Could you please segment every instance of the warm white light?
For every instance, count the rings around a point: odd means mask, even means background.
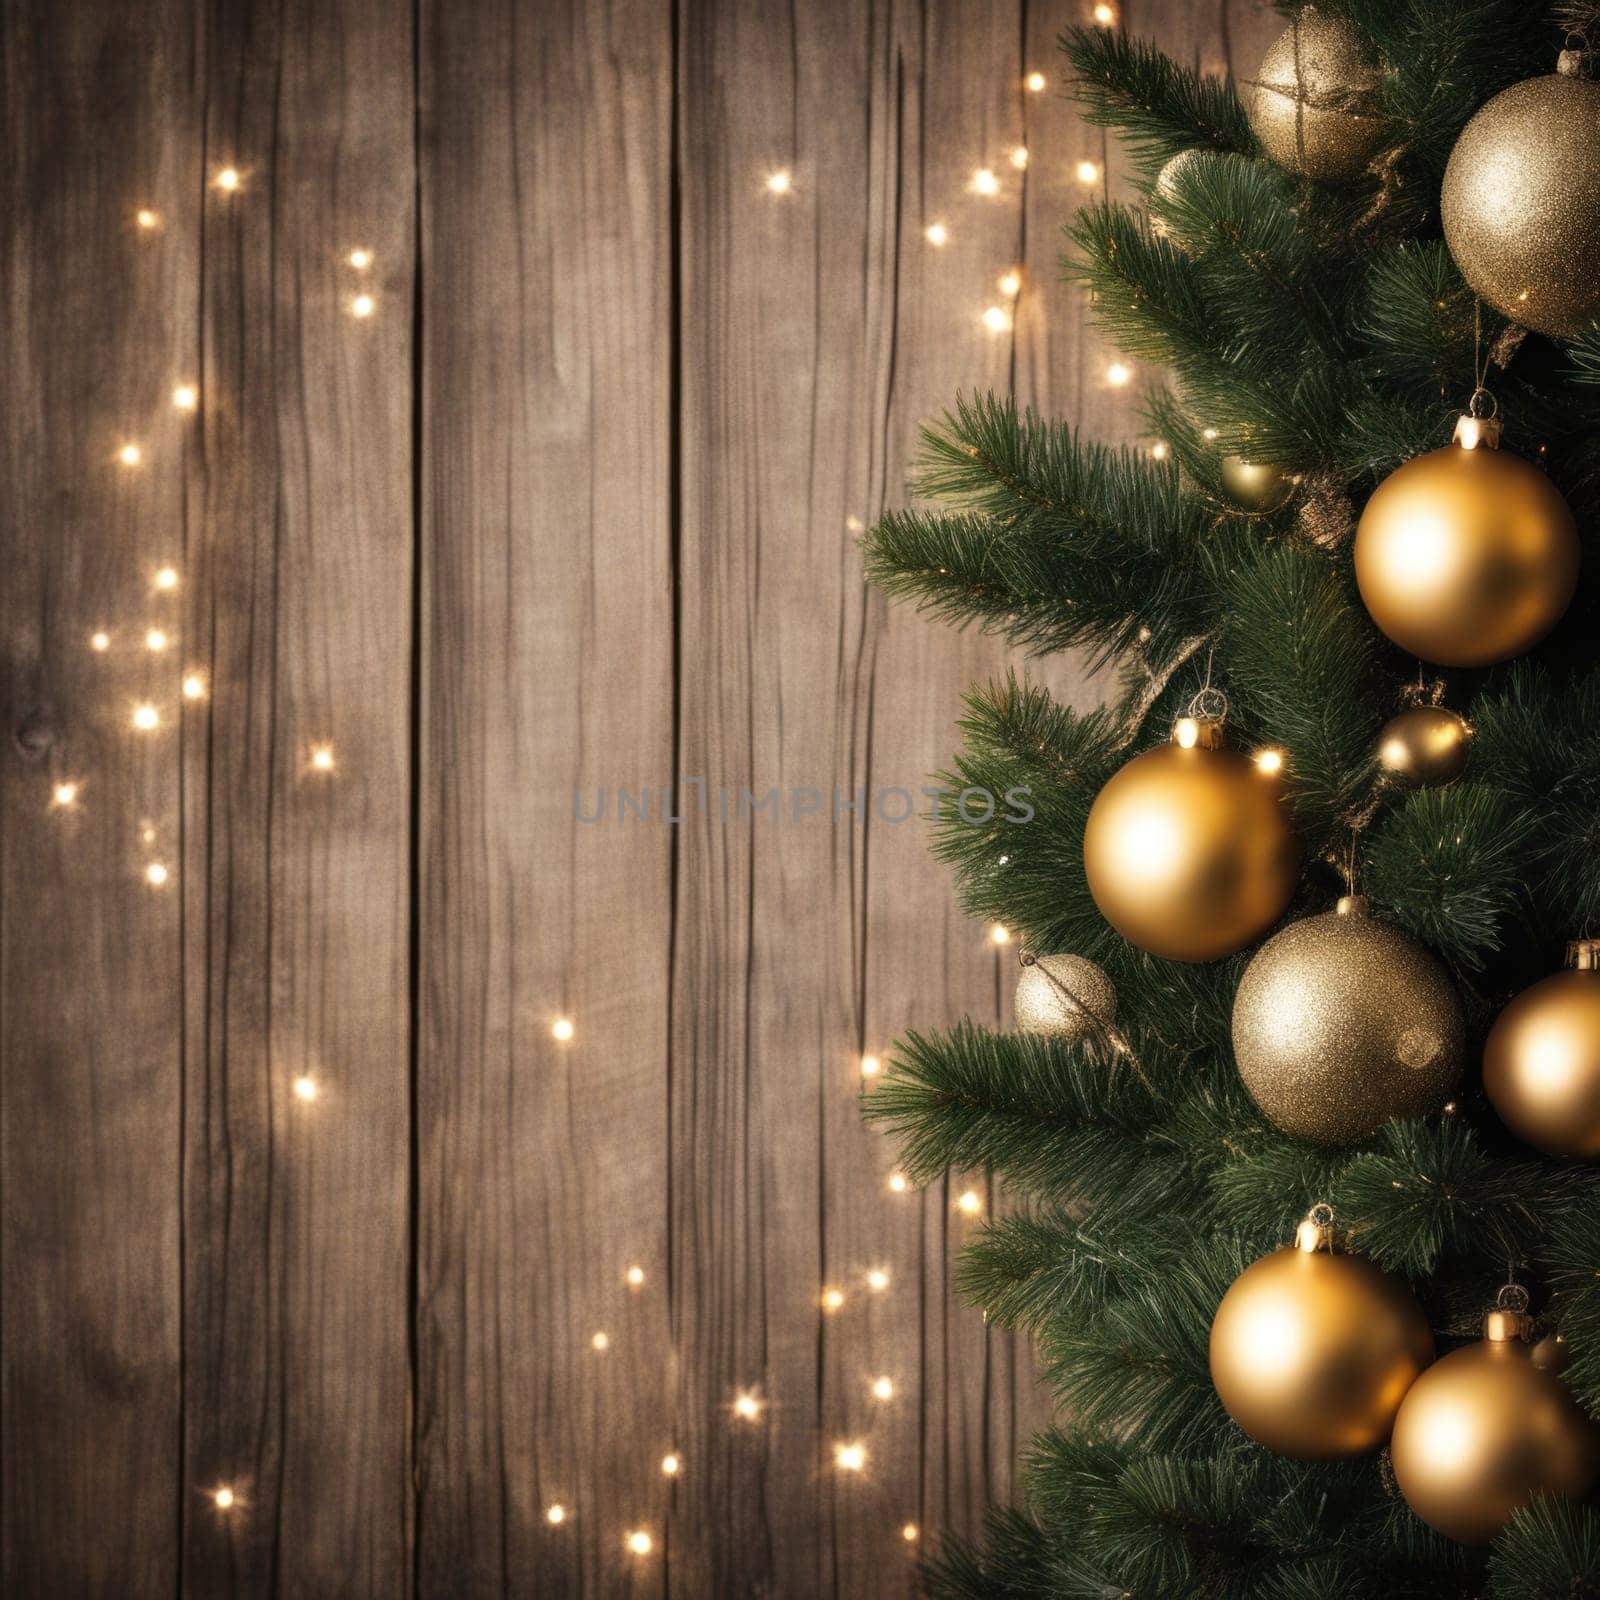
[[[153,704],[143,703],[135,707],[132,718],[133,726],[140,731],[149,731],[158,727],[160,722],[159,712]]]
[[[997,306],[990,306],[983,312],[982,319],[984,325],[991,333],[1000,333],[1008,330],[1011,325],[1011,320],[1004,308]]]
[[[876,1292],[884,1292],[890,1285],[890,1275],[886,1270],[879,1268],[868,1272],[866,1281],[870,1289]]]
[[[635,1265],[628,1268],[625,1274],[625,1281],[630,1287],[635,1288],[642,1286],[645,1281],[645,1274],[642,1267]]]
[[[872,1383],[872,1393],[875,1398],[881,1401],[891,1400],[894,1391],[892,1379],[887,1376],[881,1376]]]
[[[90,644],[92,649],[98,652],[103,652],[109,649],[111,641],[108,632],[101,630],[91,635]]]
[[[335,764],[332,746],[328,744],[320,744],[311,748],[310,763],[313,769],[324,772],[333,770]]]
[[[574,1025],[569,1019],[559,1018],[553,1024],[551,1030],[552,1035],[558,1042],[569,1042],[574,1036]]]
[[[192,411],[197,408],[199,397],[197,387],[189,384],[181,384],[174,389],[172,397],[173,405],[178,409],[185,411]]]
[[[852,1472],[859,1472],[864,1469],[866,1462],[865,1447],[857,1443],[841,1443],[835,1445],[834,1456],[836,1466],[842,1470]]]
[[[1150,454],[1153,459],[1158,460],[1164,460],[1168,454],[1168,445],[1164,442],[1158,442],[1151,447]]]
[[[138,465],[142,459],[142,452],[139,445],[131,441],[121,446],[118,451],[118,459],[123,465],[131,467]]]
[[[609,1335],[603,1330],[594,1333],[591,1340],[591,1345],[594,1350],[603,1352],[609,1348]]]
[[[833,1287],[828,1287],[823,1290],[820,1297],[820,1303],[823,1309],[830,1312],[840,1310],[845,1302],[845,1297],[840,1289]]]
[[[239,172],[231,167],[227,167],[218,172],[213,181],[215,187],[226,193],[232,193],[240,187],[241,179]]]
[[[348,259],[351,267],[357,270],[365,270],[370,266],[373,258],[370,250],[363,248],[356,248],[350,252]]]
[[[1017,146],[1011,152],[1009,158],[1012,166],[1019,170],[1025,169],[1028,163],[1028,149],[1024,146]]]
[[[552,1525],[560,1525],[566,1520],[568,1513],[564,1505],[557,1503],[547,1507],[545,1513],[546,1521]]]
[[[168,591],[175,590],[179,582],[179,576],[176,569],[170,566],[164,566],[155,573],[154,584],[157,590]]]
[[[236,1498],[233,1490],[229,1487],[223,1486],[214,1491],[212,1497],[218,1509],[227,1510],[234,1506]]]
[[[358,318],[365,318],[371,315],[375,308],[375,301],[370,294],[363,293],[354,297],[350,303],[350,310],[352,315]]]
[[[1254,758],[1256,766],[1262,773],[1270,775],[1278,773],[1282,769],[1284,762],[1283,752],[1268,747],[1257,752]]]
[[[641,1529],[629,1532],[626,1539],[626,1546],[630,1553],[641,1556],[649,1554],[654,1546],[651,1536],[647,1531]]]
[[[136,215],[136,220],[139,227],[147,231],[153,230],[158,227],[160,219],[155,211],[148,209],[140,209]]]
[[[1099,25],[1108,26],[1114,23],[1116,19],[1116,13],[1113,5],[1102,3],[1095,6],[1093,12],[1094,21]]]
[[[318,1087],[314,1079],[307,1075],[302,1075],[295,1078],[293,1082],[293,1091],[300,1100],[310,1103],[318,1097]]]
[[[792,185],[792,173],[786,169],[779,169],[769,174],[766,180],[766,188],[773,194],[781,195],[790,192]]]
[[[185,698],[192,700],[198,700],[204,698],[206,691],[205,680],[199,673],[189,673],[182,679],[182,692]]]
[[[902,1539],[908,1543],[915,1542],[919,1537],[919,1530],[916,1524],[907,1522],[901,1530]]]
[[[1219,434],[1218,430],[1214,427],[1207,427],[1202,430],[1202,437],[1209,442],[1214,441],[1218,438]]]
[[[1020,273],[1014,269],[1002,275],[998,281],[999,292],[1008,297],[1014,297],[1019,294],[1022,283]]]
[[[675,1476],[680,1472],[681,1464],[679,1456],[675,1453],[669,1453],[662,1458],[661,1465],[661,1470],[664,1475]]]
[[[55,785],[53,789],[53,805],[60,807],[70,807],[75,803],[79,787],[73,782],[63,782]]]
[[[956,1203],[959,1210],[968,1215],[978,1214],[982,1208],[982,1199],[975,1190],[969,1189],[962,1192],[958,1197]]]
[[[990,939],[995,945],[1000,946],[1008,944],[1011,938],[1010,932],[1004,925],[996,923],[991,926],[990,933]]]
[[[740,1392],[731,1405],[735,1415],[745,1420],[754,1420],[759,1418],[762,1408],[762,1402],[754,1392]]]
[[[858,534],[864,531],[865,525],[859,516],[850,513],[845,520],[845,525],[848,532]]]
[[[1091,185],[1098,181],[1100,174],[1100,168],[1095,162],[1086,159],[1077,163],[1075,173],[1079,182],[1086,185]]]
[[[860,1070],[863,1077],[873,1077],[879,1074],[881,1070],[881,1062],[879,1058],[870,1054],[861,1056],[860,1065]]]
[[[148,649],[154,652],[160,652],[166,649],[169,641],[166,633],[160,629],[150,629],[146,635],[145,642]]]
[[[1132,371],[1127,365],[1121,362],[1114,362],[1107,368],[1106,377],[1109,384],[1120,387],[1126,385],[1132,377]]]
[[[975,171],[971,186],[974,192],[983,195],[992,196],[998,193],[1000,188],[999,180],[992,170],[986,168]]]
[[[891,1192],[902,1193],[906,1191],[909,1186],[908,1180],[905,1174],[899,1171],[894,1171],[888,1176],[887,1185]]]
[[[160,887],[168,881],[169,874],[168,869],[163,863],[153,862],[146,867],[145,878],[152,887]]]
[[[1044,73],[1036,71],[1027,75],[1024,86],[1031,92],[1041,92],[1047,87],[1047,80]]]

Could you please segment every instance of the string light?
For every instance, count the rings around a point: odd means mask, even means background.
[[[547,1506],[545,1513],[545,1519],[551,1526],[557,1526],[565,1522],[568,1514],[567,1508],[558,1502]]]
[[[1003,946],[1009,943],[1011,938],[1010,932],[1004,925],[996,923],[991,926],[990,933],[990,939],[996,946]]]
[[[1284,765],[1284,754],[1277,749],[1267,748],[1257,752],[1254,758],[1256,766],[1263,773],[1269,775],[1278,773]]]
[[[111,642],[109,634],[103,630],[98,630],[90,637],[90,647],[97,652],[103,652],[108,650]]]
[[[873,1382],[871,1387],[873,1396],[880,1401],[890,1400],[893,1396],[894,1388],[892,1380],[887,1376],[881,1376]]]
[[[982,1211],[982,1199],[975,1190],[969,1189],[962,1192],[957,1199],[956,1204],[958,1209],[968,1215],[975,1215]]]
[[[366,270],[371,264],[373,258],[370,250],[363,248],[356,248],[350,252],[348,259],[350,266],[357,270]]]
[[[212,1498],[217,1508],[226,1511],[233,1507],[236,1502],[236,1497],[232,1487],[222,1486],[213,1491]]]
[[[842,1308],[845,1302],[845,1297],[842,1291],[835,1287],[827,1287],[822,1292],[820,1298],[820,1305],[824,1311],[833,1312]]]
[[[160,652],[166,650],[168,643],[168,637],[162,629],[150,629],[146,635],[145,642],[148,649],[154,652]]]
[[[1132,377],[1131,369],[1125,364],[1121,362],[1114,362],[1107,368],[1106,377],[1109,384],[1118,387],[1126,385]]]
[[[159,712],[155,706],[147,702],[135,707],[132,717],[133,726],[140,731],[150,731],[156,729],[160,723]]]
[[[310,755],[310,765],[315,770],[325,772],[333,770],[335,764],[333,750],[331,744],[320,744],[312,747]]]
[[[169,565],[161,568],[156,572],[154,579],[154,585],[157,590],[164,591],[171,591],[177,588],[179,581],[179,576],[175,568]]]
[[[848,532],[858,534],[864,531],[865,526],[860,517],[850,513],[845,520],[845,525]]]
[[[866,1454],[864,1446],[858,1443],[837,1443],[834,1449],[835,1464],[841,1470],[851,1472],[862,1472],[866,1463]]]
[[[142,459],[142,452],[140,446],[132,441],[121,446],[118,451],[118,459],[124,466],[131,467],[139,465]]]
[[[676,1476],[680,1471],[681,1464],[679,1456],[675,1453],[669,1453],[662,1458],[661,1465],[661,1472],[667,1476]]]
[[[930,244],[936,247],[943,247],[948,241],[949,235],[947,227],[942,222],[935,222],[927,227],[925,231],[925,237]]]
[[[977,170],[974,174],[971,187],[973,191],[981,195],[990,196],[996,195],[1000,188],[999,180],[992,170],[986,168]]]
[[[591,1339],[591,1347],[598,1352],[603,1352],[609,1349],[609,1335],[602,1330],[594,1333]]]
[[[764,1404],[754,1392],[744,1391],[737,1395],[732,1404],[733,1413],[741,1419],[751,1421],[759,1419]]]
[[[220,169],[213,181],[214,187],[226,193],[233,193],[239,189],[241,182],[241,175],[237,170],[231,167]]]
[[[866,1280],[869,1288],[875,1292],[884,1292],[890,1285],[890,1275],[885,1269],[877,1268],[868,1272]]]
[[[191,700],[199,700],[204,698],[206,691],[204,678],[199,673],[189,673],[182,680],[182,692],[184,697]]]
[[[626,1546],[630,1553],[640,1556],[648,1555],[654,1546],[651,1536],[646,1530],[638,1529],[628,1533],[626,1537]]]
[[[786,169],[779,169],[769,174],[766,180],[766,187],[769,192],[778,195],[790,193],[792,186],[792,173]]]
[[[904,1193],[909,1186],[907,1177],[904,1173],[897,1170],[888,1174],[887,1185],[892,1193]]]
[[[1010,162],[1015,169],[1022,170],[1027,168],[1029,153],[1025,146],[1017,146],[1010,153]]]
[[[628,1268],[625,1274],[625,1280],[629,1287],[636,1289],[642,1286],[645,1281],[645,1274],[642,1267],[635,1265]]]
[[[860,1072],[863,1077],[870,1078],[879,1074],[881,1070],[881,1063],[878,1057],[869,1054],[861,1056],[860,1065]]]
[[[990,306],[983,312],[982,319],[984,325],[991,333],[1000,333],[1008,330],[1011,325],[1011,319],[1005,310],[998,306]]]
[[[173,390],[172,401],[175,408],[185,411],[194,411],[198,405],[198,389],[192,384],[180,384]]]
[[[1095,5],[1093,12],[1093,18],[1096,23],[1102,26],[1110,26],[1116,21],[1116,13],[1114,7],[1106,2]]]
[[[136,215],[136,223],[142,230],[151,231],[159,226],[160,219],[157,213],[150,209],[140,209]]]
[[[1208,441],[1215,441],[1219,435],[1218,430],[1214,427],[1207,427],[1202,430],[1202,437]]]
[[[308,1075],[300,1075],[294,1079],[292,1087],[295,1094],[301,1101],[309,1103],[315,1100],[318,1096],[318,1087],[314,1079]]]
[[[1024,82],[1028,91],[1036,93],[1041,92],[1047,87],[1047,80],[1045,74],[1037,71],[1028,74]]]
[[[1094,161],[1086,159],[1076,163],[1075,174],[1080,184],[1091,185],[1098,181],[1100,174],[1100,168]]]
[[[375,302],[371,294],[363,293],[354,297],[350,304],[350,310],[352,315],[357,318],[365,318],[370,316],[375,308]]]
[[[901,1533],[902,1539],[908,1543],[916,1542],[919,1537],[919,1529],[916,1524],[908,1522],[903,1526]]]
[[[68,781],[56,784],[52,792],[52,804],[56,807],[71,807],[76,801],[78,790],[77,783]]]
[[[1014,297],[1019,294],[1021,286],[1021,276],[1019,271],[1012,269],[1000,277],[998,281],[999,292],[1008,297]]]
[[[1150,454],[1152,458],[1159,461],[1166,459],[1168,453],[1168,445],[1164,442],[1158,442],[1151,447]]]
[[[569,1042],[574,1036],[574,1024],[567,1018],[558,1018],[553,1024],[551,1030],[553,1038],[560,1042]]]
[[[169,874],[168,869],[165,865],[159,862],[151,862],[146,869],[145,876],[148,883],[153,887],[162,887],[168,880]]]

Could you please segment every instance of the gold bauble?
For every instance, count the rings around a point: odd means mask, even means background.
[[[1524,1337],[1527,1319],[1491,1312],[1484,1340],[1446,1355],[1419,1377],[1402,1402],[1393,1430],[1392,1461],[1396,1481],[1413,1511],[1436,1530],[1464,1544],[1487,1544],[1511,1516],[1540,1492],[1583,1498],[1600,1478],[1600,1429],[1575,1402],[1562,1379],[1548,1366],[1537,1363]]]
[[[1351,178],[1361,172],[1382,136],[1385,124],[1374,112],[1379,72],[1366,58],[1361,34],[1350,22],[1306,8],[1269,49],[1257,75],[1248,108],[1252,128],[1269,157],[1286,170],[1318,180]]]
[[[1434,1339],[1423,1311],[1406,1284],[1359,1256],[1308,1247],[1303,1223],[1301,1243],[1278,1250],[1253,1264],[1232,1284],[1217,1311],[1209,1338],[1212,1382],[1228,1413],[1250,1437],[1285,1455],[1301,1459],[1328,1460],[1358,1456],[1378,1447],[1388,1437],[1403,1396],[1434,1357]]]
[[[1265,944],[1248,965],[1236,993],[1232,1027],[1239,1076],[1269,1121],[1286,1133],[1328,1145],[1363,1139],[1389,1119],[1429,1114],[1443,1103],[1460,1076],[1466,1030],[1458,998],[1442,966],[1424,949],[1391,926],[1369,915],[1363,897],[1346,897],[1337,911],[1292,923]]]
[[[1580,546],[1573,514],[1562,497],[1539,469],[1513,454],[1483,445],[1470,449],[1454,443],[1411,460],[1386,478],[1369,500],[1358,527],[1353,554],[1361,597],[1378,628],[1408,653],[1448,667],[1478,667],[1510,659],[1536,645],[1563,615],[1576,589]]]
[[[1090,812],[1084,834],[1085,869],[1092,896],[1103,915],[1126,940],[1159,956],[1191,962],[1213,960],[1237,951],[1265,932],[1285,910],[1295,885],[1299,857],[1276,779],[1244,756],[1221,748],[1220,723],[1185,717],[1177,723],[1173,741],[1131,760],[1101,789]]]
[[[1548,1154],[1591,1160],[1600,1159],[1600,970],[1600,942],[1579,941],[1568,952],[1573,966],[1537,983],[1513,999],[1496,1020],[1485,1044],[1483,1077],[1486,1093],[1508,1128],[1521,1139]]]
[[[1295,481],[1286,470],[1278,466],[1252,463],[1237,455],[1228,455],[1221,459],[1221,478],[1230,496],[1243,507],[1252,511],[1269,512],[1280,507],[1292,491]]]
[[[1600,86],[1565,72],[1517,83],[1487,102],[1465,126],[1450,156],[1441,191],[1441,222],[1453,258],[1474,292],[1511,320],[1551,336],[1573,337],[1587,330],[1600,309]]]
[[[1388,774],[1413,784],[1427,786],[1448,783],[1461,773],[1467,761],[1472,729],[1460,715],[1444,707],[1418,706],[1399,713],[1383,726],[1379,738],[1377,752],[1378,765]]]
[[[1115,1020],[1116,992],[1107,974],[1093,961],[1071,954],[1043,955],[1024,967],[1016,985],[1014,1009],[1017,1026],[1024,1031],[1069,1042],[1103,1032]]]

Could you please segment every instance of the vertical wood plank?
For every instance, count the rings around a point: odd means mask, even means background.
[[[9,176],[0,210],[7,395],[0,426],[5,584],[0,585],[0,684],[5,736],[0,765],[0,1339],[4,1349],[0,1586],[7,1595],[168,1594],[176,1587],[179,1382],[180,963],[178,897],[144,882],[143,826],[173,835],[179,789],[173,732],[135,733],[129,720],[135,701],[171,688],[169,673],[139,643],[147,627],[172,620],[150,580],[182,523],[185,428],[166,405],[170,375],[191,360],[198,242],[176,205],[197,150],[191,27],[184,7],[159,1],[146,9],[13,5],[0,26],[0,67]],[[135,216],[145,206],[161,210],[160,225],[141,230]],[[72,804],[52,804],[55,785],[76,784]],[[137,466],[116,459],[130,440],[142,450]],[[110,635],[105,652],[89,646],[98,629]]]
[[[411,656],[412,46],[405,20],[375,0],[274,0],[210,12],[203,53],[207,76],[205,168],[189,172],[185,205],[204,208],[203,447],[183,565],[185,663],[204,673],[210,694],[184,711],[187,1064],[184,1579],[193,1593],[404,1593],[410,1568],[407,1357],[409,806]],[[226,1511],[207,1498],[221,1484],[236,1497]],[[347,259],[357,247],[373,253],[365,271]],[[359,294],[372,296],[371,315],[353,314]],[[236,191],[218,183],[222,169],[238,171]]]
[[[656,1593],[672,1551],[662,1456],[676,1445],[667,1314],[667,991],[673,827],[661,820],[673,766],[670,480],[671,13],[647,0],[547,5],[509,0],[463,6],[441,0],[423,7],[423,583],[418,1393],[420,1580],[425,1595]],[[619,788],[649,800],[649,820],[618,821]],[[576,821],[574,795],[591,816],[603,791],[606,821]],[[630,1531],[649,1535],[647,1556],[626,1550]],[[685,1481],[701,1467],[685,1449]]]

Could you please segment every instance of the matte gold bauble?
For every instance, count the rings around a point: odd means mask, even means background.
[[[1509,319],[1548,335],[1573,338],[1591,325],[1600,306],[1600,87],[1576,74],[1577,53],[1566,54],[1560,73],[1516,83],[1486,103],[1465,126],[1453,150],[1442,182],[1441,205],[1442,226],[1453,258],[1473,291]]]
[[[1366,59],[1360,32],[1344,18],[1326,17],[1308,5],[1266,53],[1254,84],[1248,109],[1251,126],[1270,159],[1288,171],[1321,180],[1351,178],[1362,171],[1383,134],[1384,124],[1375,114],[1379,71]]]
[[[1444,707],[1420,706],[1403,711],[1385,724],[1378,739],[1377,760],[1383,771],[1406,782],[1423,786],[1441,785],[1457,778],[1466,765],[1472,729],[1460,715]]]
[[[1346,897],[1336,911],[1292,923],[1267,942],[1250,962],[1237,989],[1231,1029],[1240,1078],[1268,1119],[1281,1131],[1328,1145],[1363,1139],[1389,1119],[1429,1114],[1443,1103],[1460,1076],[1466,1031],[1458,998],[1443,968],[1424,948],[1368,913],[1364,897]]]
[[[1377,626],[1402,649],[1427,661],[1451,667],[1478,667],[1509,659],[1534,647],[1564,614],[1576,588],[1580,545],[1572,511],[1543,473],[1521,458],[1493,447],[1487,437],[1474,449],[1457,443],[1413,459],[1386,478],[1371,497],[1359,522],[1354,552],[1355,572],[1363,601]]]
[[[1600,1159],[1600,969],[1600,941],[1576,941],[1569,949],[1569,968],[1537,983],[1510,1002],[1497,1019],[1485,1043],[1484,1087],[1499,1116],[1516,1136],[1548,1154],[1591,1160]]]
[[[1157,955],[1190,962],[1213,960],[1239,950],[1266,931],[1286,909],[1296,881],[1298,854],[1276,779],[1241,754],[1221,748],[1221,723],[1184,717],[1176,725],[1173,741],[1127,762],[1100,791],[1088,816],[1084,839],[1085,870],[1092,895],[1102,914],[1126,940]]]
[[[1252,511],[1269,512],[1280,507],[1293,490],[1294,480],[1286,470],[1277,466],[1248,462],[1236,454],[1221,458],[1221,478],[1230,496],[1243,507]]]
[[[1412,1510],[1437,1531],[1466,1545],[1488,1544],[1513,1514],[1540,1492],[1582,1498],[1600,1478],[1600,1429],[1575,1402],[1562,1379],[1549,1366],[1536,1363],[1527,1340],[1528,1320],[1503,1311],[1490,1314],[1482,1341],[1448,1354],[1423,1373],[1405,1396],[1394,1425],[1391,1456],[1396,1481]]]
[[[1309,1221],[1301,1225],[1300,1240],[1257,1261],[1236,1279],[1219,1306],[1210,1335],[1210,1369],[1214,1386],[1230,1416],[1254,1439],[1285,1455],[1301,1459],[1328,1460],[1358,1456],[1378,1447],[1388,1437],[1403,1396],[1434,1357],[1434,1339],[1423,1311],[1406,1284],[1361,1257],[1332,1250],[1330,1233]]]
[[[1016,985],[1014,1009],[1017,1026],[1024,1031],[1067,1042],[1103,1032],[1115,1020],[1116,992],[1107,974],[1095,963],[1075,954],[1042,955],[1024,967]]]

